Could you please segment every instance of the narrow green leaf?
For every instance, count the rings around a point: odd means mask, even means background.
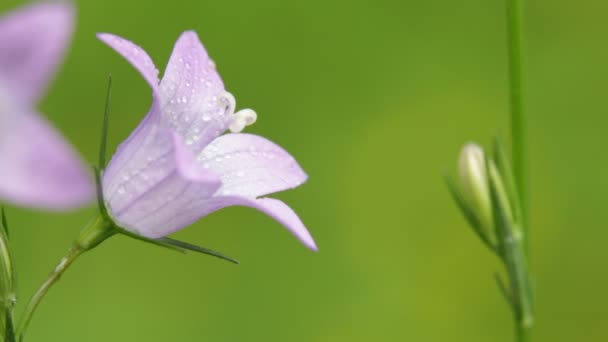
[[[159,239],[151,239],[135,233],[129,231],[121,227],[117,227],[120,234],[124,235],[137,240],[151,244],[157,246],[167,248],[171,250],[176,251],[181,253],[185,253],[187,251],[183,248]]]
[[[157,240],[159,240],[167,243],[187,250],[192,251],[199,253],[208,255],[219,258],[223,260],[231,262],[237,264],[241,263],[235,259],[218,252],[212,250],[207,248],[195,245],[185,242],[173,239],[166,237],[162,238]]]
[[[7,308],[5,311],[5,341],[8,342],[14,342],[16,341],[14,325],[13,317],[12,312],[12,308]]]
[[[0,293],[0,317],[0,327],[3,330],[5,342],[15,342],[13,319],[12,321],[12,314],[14,307],[14,292],[16,287],[15,283],[16,279],[15,268],[11,256],[8,238],[8,226],[6,214],[4,207],[0,207]]]
[[[515,309],[515,305],[516,305],[514,302],[513,297],[506,285],[498,272],[496,273],[495,274],[495,280],[499,289],[499,290],[504,297],[507,302],[512,309]]]
[[[113,76],[109,75],[108,80],[108,85],[107,89],[105,107],[103,121],[102,126],[102,130],[100,146],[99,155],[98,166],[100,170],[104,169],[106,164],[106,158],[107,140],[109,121],[109,115],[111,95],[112,85],[112,77]]]
[[[0,227],[4,232],[5,236],[6,234],[7,240],[10,236],[9,235],[9,230],[6,215],[5,208],[2,206],[0,206]]]
[[[473,211],[468,205],[464,199],[458,188],[452,179],[445,173],[444,179],[451,195],[454,200],[467,221],[474,232],[490,250],[496,252],[496,248],[491,242],[487,236],[481,225],[479,220]]]

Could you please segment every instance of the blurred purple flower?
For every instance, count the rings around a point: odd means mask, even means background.
[[[297,215],[284,203],[275,199],[258,197],[298,186],[306,180],[307,176],[292,156],[271,141],[257,135],[237,133],[256,120],[256,113],[248,108],[235,113],[235,98],[226,91],[213,62],[208,55],[195,32],[184,32],[177,41],[165,71],[163,79],[159,82],[157,69],[145,51],[131,42],[112,34],[99,34],[98,37],[124,57],[140,72],[152,89],[153,101],[147,115],[127,140],[120,145],[103,175],[103,189],[107,208],[118,225],[149,238],[158,238],[179,230],[208,214],[228,206],[248,206],[264,212],[285,226],[310,249],[316,250],[315,242]],[[234,133],[220,135],[229,128]]]
[[[73,27],[73,7],[63,2],[45,2],[25,7],[0,17],[0,199],[22,205],[48,209],[66,209],[88,203],[93,197],[94,188],[86,168],[72,148],[52,126],[32,108],[44,92],[57,66],[70,39]]]

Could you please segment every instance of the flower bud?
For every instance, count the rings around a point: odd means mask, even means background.
[[[490,194],[485,156],[482,148],[478,145],[474,143],[468,143],[462,149],[459,159],[459,174],[461,191],[464,199],[477,218],[485,234],[489,237],[493,235],[493,223],[492,204]]]

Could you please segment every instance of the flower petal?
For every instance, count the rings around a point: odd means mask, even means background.
[[[68,145],[57,131],[36,113],[29,110],[9,109],[5,108],[0,110],[0,198],[21,205],[58,210],[68,209],[86,204],[93,199],[94,193],[93,183],[89,173],[75,151]]]
[[[110,213],[119,224],[125,228],[146,236],[151,235],[150,230],[154,228],[147,224],[150,218],[160,219],[172,222],[179,222],[180,207],[184,206],[194,197],[210,197],[220,186],[220,179],[207,170],[203,170],[183,144],[180,137],[171,132],[156,125],[150,127],[150,134],[133,156],[122,165],[119,172],[115,173],[111,176],[104,174],[104,197]],[[184,226],[176,226],[176,230]],[[113,160],[110,165],[114,164]]]
[[[138,70],[153,90],[153,94],[155,102],[158,100],[159,90],[158,86],[159,82],[158,77],[158,70],[149,55],[142,48],[130,41],[115,35],[107,33],[100,33],[96,35],[100,40],[112,48],[127,60],[132,66]]]
[[[219,137],[206,147],[199,156],[199,160],[204,167],[221,177],[222,181],[222,186],[218,193],[225,195],[236,195],[253,198],[296,187],[306,181],[307,176],[293,157],[278,145],[260,136],[249,134],[227,134]]]
[[[195,32],[187,31],[180,36],[175,45],[160,85],[163,102],[162,117],[187,143],[191,151],[197,153],[208,143],[226,130],[232,119],[230,115],[234,109],[234,100],[230,94],[226,95],[223,83],[206,51]]]
[[[123,165],[129,164],[132,159],[146,143],[146,139],[153,139],[158,129],[160,108],[158,71],[149,55],[140,47],[133,43],[125,39],[115,35],[106,33],[99,33],[97,37],[125,58],[145,79],[152,89],[153,95],[153,101],[150,109],[148,113],[135,130],[131,134],[118,148],[107,168],[104,175],[104,179],[116,179],[115,175],[121,171]],[[116,190],[117,185],[115,183],[111,190],[112,192]]]
[[[148,232],[153,233],[148,237],[157,238],[173,233],[182,227],[193,223],[200,218],[218,210],[231,206],[244,206],[253,208],[261,211],[275,219],[289,230],[294,235],[307,247],[313,250],[318,250],[314,240],[302,222],[294,211],[282,201],[270,198],[253,199],[237,196],[220,196],[211,198],[191,201],[180,209],[181,214],[177,216],[178,222],[155,217],[147,218],[145,222],[153,228]]]
[[[19,101],[26,103],[37,100],[41,96],[61,59],[72,33],[74,11],[72,6],[65,2],[46,2],[28,6],[10,13],[0,18],[0,79],[2,83],[10,87],[11,92]]]

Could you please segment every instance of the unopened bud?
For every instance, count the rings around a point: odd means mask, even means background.
[[[472,143],[468,143],[462,149],[459,159],[459,174],[461,191],[465,200],[476,216],[487,235],[491,236],[493,232],[493,220],[492,207],[485,156],[482,148],[476,144]]]

